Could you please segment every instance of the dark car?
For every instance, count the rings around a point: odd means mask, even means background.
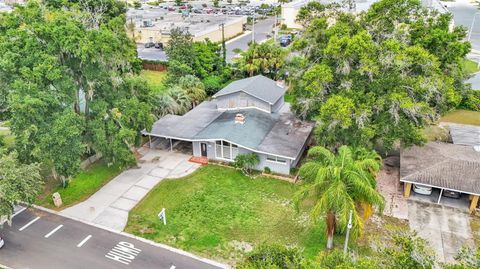
[[[155,43],[153,42],[149,42],[145,43],[144,47],[145,45],[145,48],[150,48],[155,47]]]
[[[461,195],[461,193],[453,191],[448,190],[444,190],[443,192],[443,196],[456,199],[459,199]]]
[[[156,43],[155,46],[156,49],[163,49],[163,44],[161,43]]]

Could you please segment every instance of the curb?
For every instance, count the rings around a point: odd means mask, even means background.
[[[56,215],[60,216],[92,226],[101,229],[117,234],[125,236],[130,238],[135,239],[153,246],[165,249],[170,251],[205,263],[211,265],[224,269],[231,269],[232,267],[228,265],[215,261],[205,258],[200,257],[186,251],[179,249],[163,244],[159,243],[140,237],[124,232],[120,232],[105,226],[93,223],[63,214],[53,210],[36,205],[32,205],[33,208],[37,209]],[[11,268],[5,267],[5,269],[13,269]]]

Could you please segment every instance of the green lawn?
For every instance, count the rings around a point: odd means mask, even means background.
[[[478,63],[475,61],[467,59],[465,59],[464,62],[465,67],[468,73],[475,73],[479,71],[480,71],[480,69],[478,67]]]
[[[55,192],[59,192],[63,202],[63,207],[61,208],[67,207],[85,200],[116,176],[122,171],[118,166],[108,166],[102,162],[91,165],[87,170],[81,172],[71,180],[67,188],[58,185],[42,195],[44,197],[37,201],[37,204],[48,208],[57,209],[54,205],[52,199],[52,194]]]
[[[454,111],[449,113],[444,116],[440,119],[440,122],[447,122],[463,124],[476,125],[480,126],[480,112],[471,111],[465,110],[456,110]]]
[[[291,200],[298,187],[288,182],[260,177],[253,179],[246,177],[236,170],[218,166],[210,165],[201,168],[192,174],[182,179],[164,180],[158,185],[130,212],[128,224],[125,231],[139,236],[211,257],[230,261],[237,260],[242,254],[241,246],[254,245],[264,242],[276,242],[281,244],[298,246],[305,249],[306,257],[313,257],[325,246],[324,229],[320,224],[312,228],[304,209],[297,213]],[[165,207],[168,222],[166,226],[156,216]]]
[[[140,74],[140,76],[146,80],[150,86],[156,90],[157,91],[162,91],[164,88],[164,81],[166,77],[167,73],[168,72],[163,72],[148,70],[142,70]]]

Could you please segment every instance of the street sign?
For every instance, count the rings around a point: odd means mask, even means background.
[[[158,216],[161,221],[162,219],[165,226],[167,224],[166,219],[165,207],[164,209],[163,207],[161,211],[158,215]]]

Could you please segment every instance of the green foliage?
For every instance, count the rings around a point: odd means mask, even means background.
[[[280,70],[284,65],[287,54],[288,52],[272,41],[268,41],[260,44],[256,43],[251,44],[247,50],[242,52],[240,57],[234,60],[234,65],[240,74],[236,75],[243,78],[245,75],[252,76],[260,74],[274,79],[278,78]]]
[[[213,6],[218,8],[219,6],[219,0],[213,0]]]
[[[327,228],[327,235],[333,238],[333,232],[337,229],[340,233],[345,231],[349,218],[349,213],[353,212],[352,225],[352,234],[355,238],[362,232],[363,226],[362,218],[359,214],[358,209],[358,204],[373,206],[377,206],[381,212],[385,203],[383,197],[375,189],[376,185],[375,176],[380,168],[380,157],[375,152],[362,149],[355,150],[345,146],[339,147],[337,156],[326,148],[317,146],[312,148],[308,151],[308,161],[301,166],[299,173],[300,177],[305,183],[302,188],[296,195],[296,203],[308,197],[315,199],[315,205],[311,212],[312,219],[316,222],[321,218],[326,218]]]
[[[459,105],[459,108],[475,111],[480,111],[480,90],[470,90],[465,93],[461,102]]]
[[[299,12],[298,20],[306,26],[305,32],[300,39],[295,41],[292,47],[301,53],[301,57],[294,57],[287,66],[294,66],[296,70],[288,69],[289,77],[295,98],[291,107],[300,117],[318,120],[316,135],[322,145],[333,148],[343,144],[373,148],[375,144],[382,143],[389,151],[398,140],[406,146],[423,143],[425,139],[422,133],[423,128],[430,124],[442,114],[457,106],[462,98],[462,94],[467,88],[463,82],[468,75],[464,67],[464,58],[470,48],[470,44],[465,41],[465,29],[456,26],[450,31],[451,15],[425,9],[417,0],[383,0],[373,4],[368,11],[353,15],[343,11],[335,5],[323,5],[317,2],[310,3]]]
[[[240,154],[236,156],[234,162],[234,166],[241,170],[245,175],[250,176],[251,176],[252,173],[254,168],[258,165],[260,161],[258,155],[254,153],[250,153],[248,154]]]
[[[480,247],[475,250],[467,247],[462,247],[457,256],[455,257],[456,263],[450,264],[448,264],[443,268],[448,269],[463,269],[476,268],[480,268]]]
[[[140,62],[136,56],[136,46],[127,36],[125,26],[125,3],[111,0],[65,1],[50,0],[42,2],[30,2],[24,6],[20,6],[10,13],[1,15],[0,24],[0,78],[2,85],[8,87],[7,108],[11,118],[11,130],[17,141],[15,145],[21,161],[26,163],[39,162],[52,165],[61,177],[67,178],[78,172],[78,165],[85,152],[101,152],[109,162],[133,163],[132,146],[139,135],[137,128],[149,126],[151,119],[147,114],[150,109],[151,97],[143,84],[132,78],[140,70]],[[125,115],[120,119],[115,117],[119,115]]]
[[[224,79],[220,76],[218,76],[212,75],[214,76],[209,76],[205,77],[202,81],[204,85],[206,91],[208,95],[213,95],[219,91],[222,88]]]
[[[236,266],[237,269],[299,269],[307,268],[302,265],[303,261],[301,253],[298,249],[292,248],[287,248],[283,246],[279,245],[270,245],[262,244],[256,248],[246,257],[244,262]]]
[[[135,9],[137,9],[141,8],[141,3],[138,1],[134,1],[133,5]]]
[[[264,169],[264,173],[269,174],[272,172],[270,168],[271,167],[265,166]]]
[[[41,190],[42,184],[40,173],[40,167],[38,163],[26,164],[21,164],[19,161],[15,152],[4,155],[0,148],[0,216],[11,216],[13,213],[13,207],[21,202],[29,204],[33,203],[40,190]]]
[[[369,259],[365,257],[353,258],[350,254],[344,255],[341,251],[335,250],[331,252],[322,252],[318,255],[316,260],[313,264],[312,268],[327,269],[333,268],[352,269],[374,269],[379,268],[377,262],[373,259]]]
[[[394,246],[390,248],[385,249],[383,254],[385,258],[383,262],[386,268],[402,268],[410,269],[419,268],[430,269],[435,268],[435,264],[436,262],[435,257],[431,249],[429,249],[425,240],[419,237],[414,233],[409,233],[402,234],[394,234],[393,236]]]

